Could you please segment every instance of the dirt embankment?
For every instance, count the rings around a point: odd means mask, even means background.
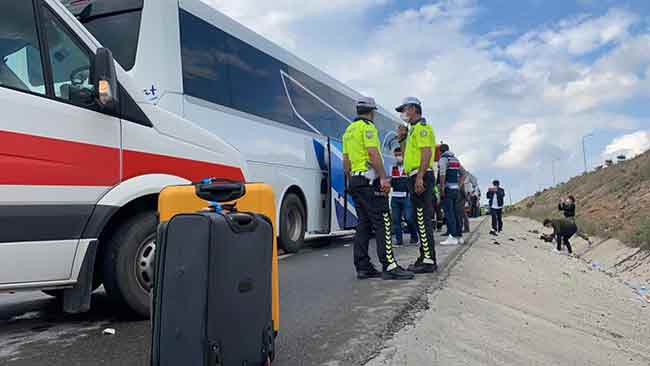
[[[510,212],[514,215],[527,217],[540,221],[547,217],[552,218],[561,217],[557,207],[560,200],[569,195],[573,195],[577,200],[577,222],[581,231],[605,239],[616,238],[632,246],[650,250],[650,151],[629,160],[576,177],[553,188],[542,191],[517,203]]]

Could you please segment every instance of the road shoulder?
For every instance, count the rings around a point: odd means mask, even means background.
[[[487,234],[488,227],[481,228],[478,239],[451,271],[442,288],[428,295],[429,308],[421,313],[415,324],[407,326],[390,339],[376,358],[367,363],[368,366],[413,365],[650,365],[650,335],[649,304],[622,282],[578,259],[554,254],[551,245],[537,240],[538,234],[528,232],[530,227],[516,218],[507,218],[505,233],[496,239]]]

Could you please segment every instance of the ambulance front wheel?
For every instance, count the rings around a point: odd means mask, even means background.
[[[104,256],[104,286],[108,295],[119,303],[125,305],[134,312],[143,317],[148,317],[150,313],[150,292],[153,286],[154,276],[155,237],[157,225],[157,219],[154,211],[146,211],[132,217],[123,222],[113,234],[106,244]]]
[[[279,245],[286,253],[297,253],[303,247],[306,228],[306,212],[305,207],[300,197],[293,193],[289,193],[282,202],[280,212],[279,235]]]

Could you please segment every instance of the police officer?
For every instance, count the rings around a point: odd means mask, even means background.
[[[390,190],[390,180],[385,173],[378,135],[378,131],[373,122],[374,115],[377,108],[374,98],[361,98],[357,103],[356,107],[358,116],[347,128],[343,137],[343,154],[344,168],[350,183],[350,190],[355,204],[358,220],[354,242],[354,263],[359,279],[381,277],[386,280],[414,279],[414,274],[403,269],[398,265],[393,252],[392,243],[391,220],[387,195]],[[371,225],[375,232],[376,238],[377,255],[382,265],[383,272],[379,272],[372,264],[368,253]]]
[[[404,146],[405,155],[404,168],[409,176],[411,198],[416,216],[416,224],[420,240],[420,255],[416,262],[408,267],[409,271],[416,273],[431,273],[437,270],[436,252],[434,247],[433,210],[432,199],[435,183],[432,163],[435,146],[435,135],[433,129],[422,116],[422,108],[421,103],[416,97],[407,97],[396,110],[402,114],[402,119],[409,124],[408,132],[401,128],[397,130],[401,142]]]

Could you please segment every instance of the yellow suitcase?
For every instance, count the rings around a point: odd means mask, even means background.
[[[274,235],[272,265],[272,314],[275,333],[279,331],[279,293],[277,239],[277,231],[275,201],[274,195],[271,186],[263,183],[249,183],[245,185],[245,195],[233,202],[226,203],[223,205],[236,204],[237,211],[248,212],[252,212],[264,215],[271,219],[273,225]],[[175,214],[195,212],[209,207],[209,202],[198,197],[195,185],[181,185],[179,186],[169,186],[164,188],[160,193],[158,201],[158,212],[160,222],[164,222],[169,221]]]

